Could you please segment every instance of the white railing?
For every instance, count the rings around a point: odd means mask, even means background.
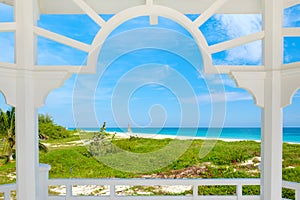
[[[284,189],[285,188],[290,189],[295,191],[295,200],[300,200],[300,183],[291,182],[285,181],[284,180],[282,185]]]
[[[0,185],[0,194],[2,194],[3,198],[1,196],[0,200],[1,198],[5,200],[10,200],[12,199],[11,194],[11,192],[16,190],[16,184],[8,184],[4,185]]]
[[[175,200],[180,199],[184,200],[195,199],[200,199],[207,200],[211,199],[234,200],[250,200],[259,199],[259,196],[242,195],[242,186],[253,185],[260,185],[260,179],[50,179],[49,184],[51,187],[56,186],[64,186],[65,190],[65,194],[62,196],[49,196],[49,200],[56,200],[65,199],[69,200],[76,199],[91,199],[112,199],[116,200],[120,199],[125,200],[139,199],[160,200],[173,199]],[[135,186],[191,186],[192,194],[184,195],[176,195],[168,194],[170,195],[161,196],[153,195],[155,196],[147,195],[143,196],[123,195],[117,194],[116,189],[119,186],[126,186],[130,187]],[[236,186],[236,195],[210,195],[198,196],[198,186]],[[105,195],[98,196],[90,196],[74,195],[72,191],[74,186],[77,187],[82,185],[97,186],[104,186],[110,190]]]
[[[49,179],[48,183],[50,187],[64,187],[66,192],[62,195],[49,195],[49,200],[78,200],[87,200],[85,199],[94,200],[98,199],[127,200],[138,199],[145,200],[143,199],[154,200],[165,200],[169,199],[180,200],[193,200],[197,199],[206,200],[248,200],[261,199],[257,196],[243,195],[243,186],[260,185],[260,179]],[[126,186],[130,187],[135,186],[159,186],[191,186],[192,194],[185,195],[149,196],[144,196],[120,195],[117,190],[118,186]],[[236,186],[236,195],[198,195],[198,186]],[[83,196],[74,194],[73,189],[79,186],[92,186],[106,186],[109,191],[101,196],[94,194],[96,196]],[[9,200],[13,199],[11,192],[16,190],[16,184],[0,185],[0,192],[1,196],[0,199]],[[283,181],[283,188],[291,189],[295,191],[295,199],[300,200],[300,183],[298,183]]]

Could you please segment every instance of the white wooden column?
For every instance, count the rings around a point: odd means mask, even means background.
[[[282,186],[282,143],[283,139],[282,126],[282,109],[286,106],[292,103],[293,94],[300,88],[300,68],[291,68],[289,69],[271,70],[259,71],[255,72],[251,71],[235,71],[231,72],[231,76],[235,81],[238,87],[248,90],[253,97],[256,105],[262,108],[262,126],[261,149],[262,162],[261,165],[261,200],[281,200]]]
[[[282,131],[282,119],[281,96],[281,81],[280,72],[276,71],[274,72],[267,72],[264,87],[264,98],[265,100],[264,107],[262,110],[262,119],[261,150],[262,163],[261,164],[261,200],[281,200],[282,186],[282,144],[283,140]]]
[[[283,53],[283,40],[282,36],[283,20],[283,0],[263,0],[264,4],[263,9],[264,9],[263,20],[263,29],[265,32],[265,38],[263,42],[263,61],[267,71],[266,74],[266,78],[264,84],[264,106],[262,110],[262,125],[261,148],[262,163],[261,174],[261,200],[277,200],[281,199],[282,187],[282,144],[283,140],[282,131],[282,116],[281,99],[282,95],[281,84],[281,72]]]
[[[17,199],[28,200],[37,200],[38,172],[38,165],[39,161],[38,156],[38,149],[37,108],[35,107],[34,94],[34,82],[33,78],[27,77],[23,74],[17,77],[16,114],[16,158],[17,166],[16,164],[17,178]]]
[[[16,30],[15,37],[16,41],[15,52],[15,60],[18,70],[16,74],[16,154],[17,170],[16,168],[17,176],[17,200],[37,200],[38,170],[38,148],[37,113],[37,108],[35,105],[35,96],[33,75],[31,70],[36,63],[36,44],[35,37],[33,33],[33,27],[36,23],[35,13],[37,13],[35,9],[36,7],[36,0],[23,0],[21,1],[17,0],[15,3],[15,12]]]

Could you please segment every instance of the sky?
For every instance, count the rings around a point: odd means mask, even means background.
[[[202,57],[197,45],[190,33],[180,25],[173,21],[159,16],[159,25],[150,26],[148,17],[140,17],[128,21],[122,24],[111,33],[105,42],[99,55],[96,75],[74,75],[60,88],[56,89],[50,93],[44,106],[39,109],[39,113],[51,115],[56,123],[68,127],[99,127],[105,121],[108,127],[126,127],[128,123],[133,127],[177,127],[181,126],[188,127],[194,126],[209,127],[259,127],[261,119],[261,109],[255,105],[251,96],[247,91],[237,88],[234,82],[226,75],[208,75],[203,73]],[[215,15],[199,28],[210,45],[260,31],[262,27],[262,20],[260,15],[251,15]],[[90,44],[100,28],[86,15],[41,15],[38,26],[85,43]],[[38,65],[84,65],[88,54],[38,36]],[[221,52],[213,54],[213,63],[219,65],[262,65],[262,60],[261,56],[262,48],[261,40],[252,43]],[[0,33],[0,62],[14,62],[14,33]],[[284,126],[300,126],[300,91],[293,97],[293,104],[284,109]],[[300,61],[300,38],[294,37],[284,39],[284,53],[283,58],[285,63]],[[285,9],[284,27],[300,27],[300,5]],[[13,21],[13,9],[9,6],[0,4],[0,22],[6,22]],[[0,94],[0,108],[8,109],[3,96]],[[109,20],[112,15],[103,15],[104,20]],[[187,15],[192,20],[196,19],[198,15]]]

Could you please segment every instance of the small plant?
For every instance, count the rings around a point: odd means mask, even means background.
[[[89,148],[90,153],[94,156],[103,156],[107,154],[114,153],[116,152],[116,148],[115,147],[108,138],[107,136],[110,135],[106,132],[106,122],[104,122],[99,132],[95,132],[91,140],[91,142]],[[114,139],[114,136],[113,137]]]

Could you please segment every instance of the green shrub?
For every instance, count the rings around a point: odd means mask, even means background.
[[[39,126],[39,138],[42,139],[58,139],[67,138],[71,136],[74,131],[67,130],[65,127],[55,124],[51,116],[47,114],[43,115],[44,114],[39,114],[38,118]]]
[[[71,135],[71,131],[70,131],[63,127],[58,125],[56,125],[53,123],[40,123],[39,126],[39,135],[43,135],[41,136],[51,139],[67,138],[68,137]]]

